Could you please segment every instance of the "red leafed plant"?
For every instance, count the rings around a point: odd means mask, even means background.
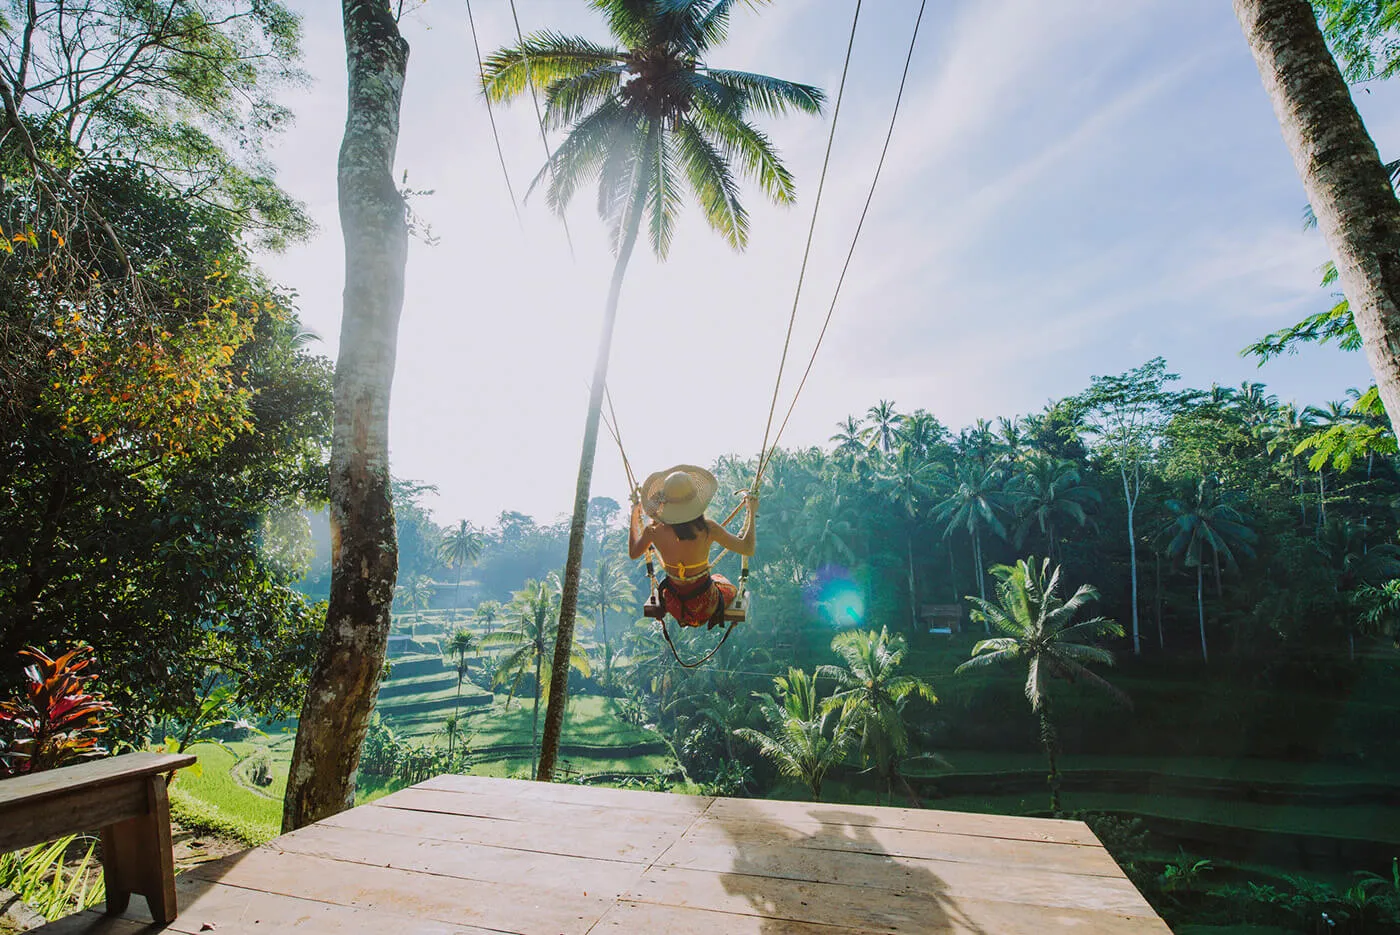
[[[18,652],[21,659],[30,662],[23,670],[25,683],[17,700],[0,701],[0,776],[23,774],[56,767],[75,760],[105,755],[106,750],[100,746],[98,736],[106,731],[105,720],[113,714],[113,706],[100,695],[86,690],[96,675],[82,673],[93,663],[91,646],[80,645],[56,658],[51,658],[42,651],[32,647]]]

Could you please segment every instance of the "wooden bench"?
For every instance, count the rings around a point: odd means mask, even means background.
[[[70,834],[100,829],[107,912],[114,914],[125,911],[132,893],[144,896],[155,922],[164,924],[175,920],[177,910],[166,774],[194,763],[196,756],[138,752],[0,780],[0,853],[36,845]]]

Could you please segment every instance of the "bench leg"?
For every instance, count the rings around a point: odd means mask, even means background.
[[[144,896],[155,922],[163,924],[173,921],[177,912],[168,798],[165,775],[152,775],[141,780],[146,786],[148,807],[145,815],[121,821],[102,830],[103,861],[107,913],[118,914],[125,910],[133,893]]]

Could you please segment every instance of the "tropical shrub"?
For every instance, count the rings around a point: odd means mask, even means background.
[[[92,662],[92,647],[81,645],[53,659],[40,650],[33,647],[19,651],[20,658],[29,662],[23,669],[23,684],[19,698],[0,703],[0,777],[49,769],[75,760],[103,756],[107,751],[99,744],[99,735],[106,731],[105,719],[113,713],[113,706],[99,694],[87,690],[96,674],[83,674]]]

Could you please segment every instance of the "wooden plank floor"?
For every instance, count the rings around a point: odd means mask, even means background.
[[[163,931],[195,934],[207,932],[418,933],[549,935],[668,933],[675,935],[858,935],[885,933],[1169,935],[1169,931],[1083,823],[910,809],[714,798],[444,775],[246,851],[190,870],[179,878],[180,917]],[[45,935],[154,932],[139,896],[123,918],[84,913],[39,929]]]

